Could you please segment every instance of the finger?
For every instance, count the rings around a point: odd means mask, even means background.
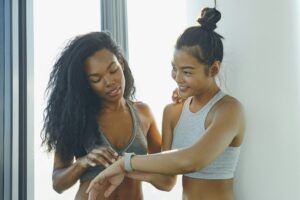
[[[88,198],[88,200],[96,200],[97,198],[97,194],[93,191],[95,190],[91,190],[89,193]]]
[[[97,184],[102,185],[104,181],[104,179],[102,179],[97,176],[97,177],[93,179],[90,183],[88,189],[87,187],[86,193],[91,193],[92,192],[95,187],[96,189],[96,186]]]
[[[108,152],[109,150],[111,154],[112,153],[115,157],[118,157],[118,153],[110,146],[108,146],[107,150],[108,148]]]
[[[110,185],[108,189],[105,191],[104,196],[106,198],[110,196],[113,191],[117,188],[117,185]]]
[[[98,165],[102,165],[106,167],[109,167],[110,165],[110,163],[106,160],[101,157],[99,157],[95,160]]]
[[[88,165],[92,166],[93,167],[97,166],[96,165],[96,163],[95,163],[89,159],[87,159]]]
[[[95,182],[93,181],[91,181],[88,187],[85,192],[88,193],[90,193],[95,184]]]
[[[101,146],[99,147],[95,149],[93,149],[97,152],[103,151],[104,150],[109,152],[112,156],[117,157],[118,155],[118,153],[110,146]]]
[[[89,160],[93,163],[95,163],[99,165],[104,165],[102,166],[108,167],[110,165],[109,162],[108,162],[103,158],[99,156],[93,154],[89,154],[88,157]]]
[[[115,157],[108,149],[104,149],[106,150],[101,150],[103,151],[99,152],[98,157],[99,155],[101,156],[105,159],[110,163],[112,163],[116,161],[117,157]]]
[[[109,148],[104,148],[100,149],[96,149],[92,152],[95,154],[97,155],[95,156],[100,156],[104,157],[107,161],[111,163],[115,162],[115,161],[117,157]]]

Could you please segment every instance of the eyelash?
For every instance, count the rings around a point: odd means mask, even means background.
[[[97,79],[99,80],[91,80],[91,82],[96,83],[100,82],[101,79]]]
[[[119,68],[117,68],[115,69],[111,71],[109,72],[111,73],[116,73],[117,72]]]
[[[116,68],[116,69],[110,71],[111,75],[112,74],[116,73],[119,69],[120,68]],[[101,81],[101,79],[97,79],[99,80],[91,80],[92,83],[97,83]]]
[[[185,71],[184,70],[184,74],[191,75],[193,73]]]

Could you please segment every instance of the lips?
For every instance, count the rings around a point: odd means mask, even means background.
[[[184,91],[189,87],[183,86],[178,86],[178,87],[180,91]]]
[[[120,87],[116,87],[112,89],[111,89],[107,92],[106,93],[107,95],[113,97],[119,95],[121,91],[121,87],[119,86]]]

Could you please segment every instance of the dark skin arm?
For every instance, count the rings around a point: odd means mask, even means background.
[[[75,184],[88,167],[92,166],[101,165],[108,166],[112,163],[116,161],[117,156],[111,149],[104,147],[100,147],[93,149],[90,153],[83,157],[79,158],[74,162],[74,157],[70,158],[66,160],[63,160],[60,155],[56,151],[54,158],[54,164],[52,176],[53,188],[56,192],[61,193]]]

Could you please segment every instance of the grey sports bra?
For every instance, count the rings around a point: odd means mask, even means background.
[[[133,105],[133,102],[127,101],[127,104],[130,111],[133,122],[133,132],[131,138],[128,143],[129,144],[125,145],[122,149],[116,149],[110,142],[105,135],[100,126],[99,129],[99,133],[102,143],[102,145],[106,145],[111,147],[120,155],[121,155],[125,152],[133,152],[137,154],[143,155],[147,154],[147,140],[145,136],[141,121],[136,110]],[[92,179],[102,171],[106,168],[103,166],[96,166],[94,167],[90,167],[80,176],[80,180],[81,182]],[[96,141],[89,145],[90,146],[85,146],[85,149],[86,153],[90,152],[92,149],[99,145],[99,141]],[[120,127],[120,132],[122,132],[122,127]],[[116,121],[116,126],[118,125]]]
[[[221,91],[219,91],[204,107],[195,113],[194,113],[189,110],[189,106],[192,99],[190,96],[184,103],[181,115],[177,123],[173,134],[172,149],[179,149],[188,147],[194,144],[198,140],[202,137],[205,131],[205,121],[208,114],[210,110],[219,100],[223,98],[226,94]],[[229,146],[212,162],[207,166],[201,170],[183,175],[194,178],[205,179],[229,179],[233,178],[234,174],[237,164],[239,156],[240,151],[240,147],[231,147]]]

